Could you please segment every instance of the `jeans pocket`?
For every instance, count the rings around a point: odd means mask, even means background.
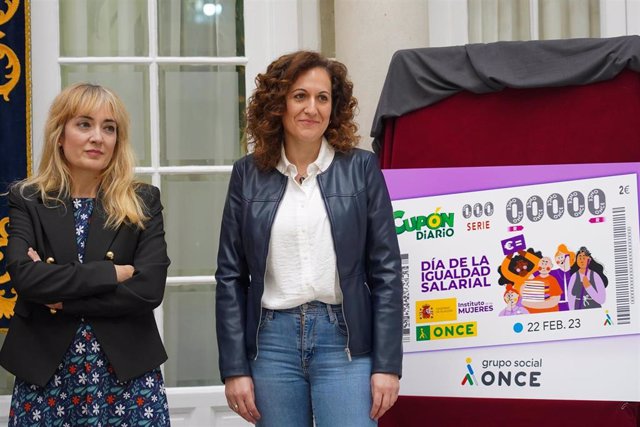
[[[261,315],[258,332],[264,330],[267,326],[273,319],[274,315],[274,311],[270,309],[263,309]]]
[[[347,333],[347,328],[342,311],[343,310],[337,310],[335,311],[334,312],[335,316],[335,320],[333,321],[334,325],[338,331],[339,332],[346,337]]]

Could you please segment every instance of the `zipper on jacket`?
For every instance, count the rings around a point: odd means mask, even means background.
[[[343,295],[343,302],[341,303],[341,307],[343,318],[345,321],[345,326],[347,333],[347,340],[345,350],[344,350],[350,363],[352,360],[351,353],[349,347],[349,341],[350,335],[349,328],[346,317],[344,309],[344,292]],[[339,278],[339,274],[338,272],[338,276]]]
[[[369,286],[367,282],[365,280],[364,284],[369,294],[370,295],[371,295],[371,291]]]
[[[335,254],[337,259],[338,253],[336,246],[335,231],[335,227],[331,212],[327,203],[326,196],[321,179],[319,179],[325,173],[323,172],[319,174],[317,180],[318,184],[331,226],[331,231]],[[342,293],[342,297],[341,309],[346,328],[347,336],[346,346],[344,350],[347,356],[350,363],[352,360],[351,354],[349,346],[350,340],[350,333],[346,315],[345,316],[344,303],[344,292],[342,288],[342,282],[340,277],[340,273],[336,261],[336,271],[338,278],[339,282],[339,286]]]
[[[266,242],[266,247],[264,259],[265,265],[265,271],[263,277],[263,293],[266,274],[266,264],[269,251],[269,247],[272,227],[275,220],[275,217],[284,193],[289,179],[285,176],[284,184],[281,189],[279,196],[277,200],[277,204],[272,216],[269,221],[269,225]],[[258,326],[257,326],[255,338],[256,352],[254,360],[257,360],[259,352],[259,341],[258,337],[260,328],[262,323],[262,317],[263,309],[261,303],[261,301],[263,294],[261,294],[259,303],[260,305],[260,312]]]
[[[344,316],[344,305],[342,305],[342,316],[344,319],[344,325],[347,329],[347,345],[344,349],[344,352],[347,353],[347,360],[348,358],[350,363],[351,361],[351,350],[349,350],[349,325],[347,325],[347,320]]]
[[[258,346],[258,339],[259,331],[261,326],[262,320],[262,306],[260,306],[260,309],[259,322],[257,327],[255,340],[256,342],[256,353],[254,359],[254,361],[257,360],[259,351]]]

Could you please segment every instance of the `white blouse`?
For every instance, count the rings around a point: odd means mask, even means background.
[[[269,309],[282,309],[291,308],[315,300],[330,304],[340,304],[342,300],[336,265],[336,258],[330,224],[317,180],[317,175],[327,169],[333,160],[335,151],[324,138],[316,160],[307,167],[308,175],[300,185],[295,179],[298,173],[296,166],[290,163],[286,157],[283,146],[281,158],[276,169],[288,177],[286,189],[277,211],[271,233],[262,301],[262,306]]]

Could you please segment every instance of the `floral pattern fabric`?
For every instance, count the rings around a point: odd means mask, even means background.
[[[26,427],[36,426],[43,427],[108,426],[131,427],[137,426],[160,427],[170,425],[167,399],[162,375],[159,367],[135,379],[123,382],[118,380],[90,325],[82,321],[72,342],[56,372],[45,387],[39,387],[16,378],[9,415],[9,426]],[[93,199],[73,199],[79,260],[82,261],[93,205]]]
[[[78,257],[79,262],[84,263],[85,245],[88,236],[90,220],[93,210],[94,203],[92,198],[75,198],[72,200],[73,206],[73,210],[75,222],[75,231]]]

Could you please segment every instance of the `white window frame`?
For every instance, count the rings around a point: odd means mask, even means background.
[[[264,72],[268,64],[280,55],[300,49],[318,49],[320,44],[318,6],[319,0],[244,0],[245,56],[212,58],[208,57],[158,57],[157,46],[157,11],[156,0],[148,0],[149,57],[60,57],[59,30],[59,6],[57,0],[31,0],[32,92],[32,151],[34,171],[37,167],[42,147],[44,123],[51,103],[60,90],[61,84],[60,66],[66,64],[84,63],[121,64],[149,64],[151,166],[136,167],[136,172],[152,176],[152,184],[160,187],[162,175],[199,174],[229,174],[233,166],[161,166],[159,158],[160,140],[160,127],[158,66],[162,64],[239,65],[245,67],[245,88],[247,99],[255,88],[254,80],[257,73]],[[211,425],[216,426],[244,425],[241,419],[227,407],[223,386],[207,386],[203,387],[179,387],[167,388],[173,426]],[[216,282],[214,276],[176,276],[167,278],[167,286],[197,285],[209,285]],[[0,421],[6,421],[11,396],[0,396]],[[156,311],[159,329],[163,332],[163,309],[161,305]]]

